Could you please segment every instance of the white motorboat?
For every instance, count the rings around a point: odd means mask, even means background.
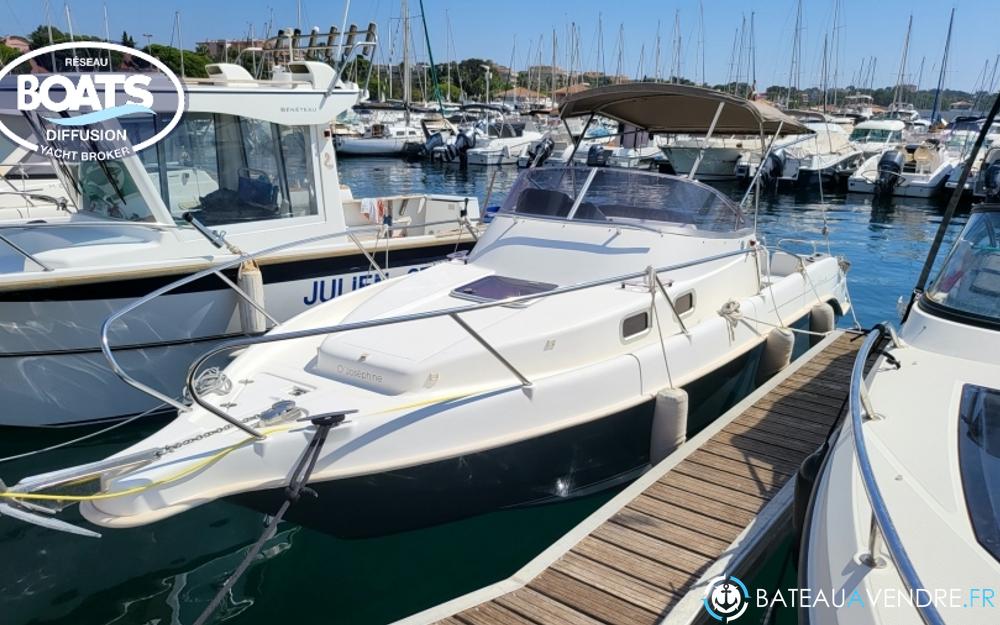
[[[838,111],[838,115],[852,118],[862,123],[872,118],[874,114],[873,108],[874,102],[873,96],[869,94],[855,93],[850,95],[845,96],[843,105]]]
[[[697,172],[698,179],[705,181],[720,181],[735,180],[738,174],[737,167],[739,163],[749,161],[753,154],[759,154],[764,150],[759,137],[739,136],[715,137],[708,141],[700,138],[687,136],[671,137],[661,148],[668,161],[678,175],[685,175],[690,172],[696,161],[701,157]]]
[[[872,332],[858,354],[852,378],[849,416],[832,439],[810,502],[800,553],[800,587],[809,589],[813,598],[822,591],[828,601],[800,611],[800,622],[809,625],[975,625],[996,621],[996,580],[1000,579],[1000,434],[1000,205],[983,205],[974,209],[931,286],[912,303],[897,335],[887,323]],[[870,356],[875,358],[867,375],[863,369]]]
[[[259,274],[252,266],[214,273],[121,320],[106,336],[141,381],[175,392],[192,357],[219,340],[264,331],[267,326],[368,283],[422,268],[473,241],[466,218],[477,219],[479,208],[474,198],[418,195],[357,200],[341,188],[329,123],[358,100],[359,89],[338,79],[339,70],[321,62],[294,61],[286,65],[291,77],[255,81],[243,67],[233,64],[208,65],[209,79],[188,82],[189,103],[183,119],[161,148],[111,163],[56,163],[76,211],[67,215],[0,225],[0,425],[49,426],[125,417],[156,408],[161,402],[131,388],[116,377],[101,354],[100,325],[110,312],[183,276],[224,265],[246,252],[258,252]],[[270,317],[249,314],[262,304],[233,291],[228,283],[240,280],[253,281]],[[301,106],[286,110],[283,103],[293,98]],[[223,239],[207,230],[218,227],[226,231]],[[127,123],[152,123],[147,116]]]
[[[344,156],[400,156],[405,154],[414,147],[421,145],[425,139],[421,129],[409,125],[397,124],[372,123],[361,136],[339,135],[335,137],[335,149],[338,154]]]
[[[996,192],[992,190],[1000,181],[1000,168],[997,164],[1000,156],[1000,122],[994,121],[986,132],[983,149],[977,154],[971,165],[971,173],[965,184],[964,191],[973,197],[980,198],[996,199]],[[953,120],[945,134],[945,145],[952,154],[963,161],[956,164],[945,184],[946,189],[955,189],[965,167],[964,158],[970,148],[974,145],[976,137],[982,129],[985,120],[977,115]]]
[[[850,135],[849,139],[862,153],[864,159],[881,154],[903,143],[903,133],[905,129],[905,123],[899,120],[877,119],[860,122],[855,126]]]
[[[709,418],[748,392],[755,380],[787,364],[792,348],[790,326],[832,330],[833,314],[849,308],[843,260],[821,253],[799,256],[764,246],[739,206],[714,189],[687,178],[613,168],[547,167],[523,170],[492,223],[469,254],[350,293],[294,317],[263,336],[235,340],[203,356],[192,366],[187,387],[194,404],[161,430],[105,461],[25,479],[0,495],[10,506],[0,511],[36,523],[35,505],[78,503],[86,520],[114,529],[149,524],[222,497],[273,513],[284,498],[292,467],[293,494],[305,483],[320,496],[281,506],[285,517],[343,536],[366,536],[436,523],[503,507],[558,500],[619,484],[636,476],[684,438],[688,423]],[[806,131],[776,110],[705,89],[658,83],[596,88],[565,99],[563,116],[600,114],[653,131],[691,132],[709,127],[714,115],[722,128],[758,133],[784,123],[786,132]],[[224,352],[235,356],[205,384],[204,364]],[[61,520],[46,515],[42,523],[68,530]],[[95,489],[74,498],[62,491],[70,483],[75,493]]]
[[[952,154],[947,147],[936,139],[929,139],[919,144],[910,144],[869,157],[848,179],[848,190],[852,192],[873,194],[884,196],[931,198],[935,196],[943,190],[948,179],[958,162],[958,157]]]
[[[488,166],[508,164],[516,164],[520,156],[534,143],[542,139],[542,133],[527,129],[523,123],[515,125],[501,119],[476,125],[474,147],[470,148],[467,153],[468,165]]]
[[[852,143],[849,135],[841,125],[824,119],[804,118],[800,121],[815,134],[806,139],[787,141],[777,146],[774,153],[780,164],[777,180],[781,183],[802,187],[817,184],[840,184],[854,173],[863,160],[862,151]]]

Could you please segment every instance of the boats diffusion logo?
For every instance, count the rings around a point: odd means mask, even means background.
[[[734,621],[742,616],[750,602],[750,596],[746,585],[735,576],[728,575],[716,577],[710,580],[706,588],[703,601],[705,609],[711,617],[720,622],[727,623]]]
[[[185,95],[181,81],[162,61],[146,53],[118,44],[90,41],[61,43],[37,49],[18,57],[0,70],[0,111],[19,111],[27,118],[28,124],[6,124],[0,116],[0,132],[20,146],[43,155],[74,162],[101,161],[120,159],[151,146],[166,137],[179,122],[184,111]],[[38,64],[29,62],[37,58],[49,62],[53,71],[49,73],[14,73],[17,68]]]

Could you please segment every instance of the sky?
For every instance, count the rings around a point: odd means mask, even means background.
[[[657,26],[659,22],[662,74],[672,67],[675,16],[679,15],[682,76],[698,80],[701,74],[700,49],[704,49],[706,82],[717,85],[729,79],[734,38],[742,20],[754,12],[757,86],[788,83],[797,0],[568,0],[506,0],[497,3],[478,0],[424,0],[435,63],[477,56],[519,69],[537,63],[540,36],[543,64],[550,64],[553,28],[558,41],[557,65],[568,68],[567,43],[571,21],[579,25],[579,68],[617,71],[619,31],[624,33],[622,64],[625,75],[635,75],[642,60],[646,75],[653,75]],[[909,13],[914,14],[907,73],[908,82],[932,88],[937,82],[951,7],[957,9],[945,87],[970,90],[979,85],[987,58],[991,64],[1000,51],[1000,38],[996,37],[1000,8],[994,0],[958,0],[953,4],[931,0],[803,0],[801,87],[821,84],[824,35],[830,48],[829,82],[846,85],[858,74],[864,59],[877,57],[874,86],[895,85]],[[339,0],[109,0],[0,0],[0,34],[24,34],[45,21],[48,6],[53,25],[66,31],[66,6],[77,33],[103,34],[105,5],[112,39],[118,39],[124,29],[141,45],[149,33],[154,43],[175,43],[174,14],[180,12],[181,41],[188,49],[201,39],[245,38],[252,24],[259,36],[273,17],[274,28],[301,25],[304,31],[317,26],[324,32],[341,23],[344,4]],[[377,58],[399,62],[399,0],[353,0],[348,17],[363,29],[370,20],[378,23],[383,44]],[[420,0],[409,0],[418,60],[427,58],[419,25]],[[598,61],[598,18],[603,23],[603,69]],[[704,13],[704,46],[698,46],[700,5]],[[840,14],[834,39],[834,9],[838,4]],[[917,74],[924,57],[923,74]]]

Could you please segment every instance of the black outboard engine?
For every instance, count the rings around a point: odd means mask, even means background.
[[[593,144],[588,149],[586,162],[587,166],[594,167],[602,167],[607,165],[607,154],[602,144]]]
[[[785,163],[783,152],[770,152],[760,166],[761,170],[759,174],[759,179],[763,189],[775,189],[783,172]]]
[[[904,152],[897,150],[889,150],[883,154],[878,163],[878,173],[875,183],[875,188],[874,190],[876,195],[891,195],[894,189],[899,182],[906,159]]]
[[[444,139],[441,132],[435,132],[429,137],[423,145],[421,151],[423,156],[431,158],[436,148],[444,145]]]
[[[452,161],[458,159],[462,167],[467,166],[467,152],[475,146],[475,137],[463,132],[461,132],[456,135],[454,142],[447,147],[447,160]]]
[[[1000,200],[1000,159],[997,159],[988,165],[983,173],[983,186],[986,202],[995,202]]]
[[[528,167],[533,167],[542,165],[551,155],[554,149],[554,142],[550,137],[546,136],[540,140],[530,145],[527,151],[528,163]]]

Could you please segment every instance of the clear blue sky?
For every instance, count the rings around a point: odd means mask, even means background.
[[[438,64],[452,57],[450,41],[446,46],[446,11],[450,21],[454,53],[459,58],[482,57],[508,66],[516,43],[515,68],[525,67],[531,45],[531,62],[537,61],[538,36],[544,36],[543,64],[551,59],[551,32],[554,27],[560,42],[559,65],[564,66],[568,25],[573,20],[581,27],[580,55],[582,64],[597,70],[597,14],[603,13],[605,68],[611,73],[617,68],[619,23],[625,26],[624,74],[635,75],[644,43],[647,74],[652,74],[657,21],[661,22],[661,66],[670,69],[675,10],[680,10],[683,74],[694,79],[697,52],[699,0],[617,0],[574,0],[570,2],[549,0],[424,0],[435,58]],[[922,56],[926,58],[921,87],[935,85],[951,6],[957,9],[946,86],[969,90],[977,84],[984,62],[1000,53],[1000,40],[997,36],[1000,8],[994,0],[958,0],[954,5],[932,0],[840,0],[839,84],[846,84],[858,71],[863,58],[877,56],[876,86],[894,84],[909,12],[914,14],[908,73],[915,83]],[[189,49],[197,39],[245,37],[251,22],[260,34],[272,14],[275,26],[297,26],[297,2],[291,0],[106,0],[113,40],[125,29],[141,44],[143,32],[152,34],[154,42],[171,42],[174,11],[180,11],[183,42]],[[734,34],[743,16],[755,11],[758,87],[787,82],[796,0],[704,0],[706,80],[715,84],[727,80]],[[824,34],[831,33],[834,0],[804,0],[802,87],[819,83]],[[50,0],[53,25],[66,29],[65,8],[68,3],[76,31],[100,35],[105,30],[101,0]],[[45,20],[45,0],[0,0],[0,30],[2,34],[27,32]],[[385,38],[398,30],[399,0],[354,0],[349,18],[362,26],[376,20]],[[300,0],[303,30],[317,25],[323,30],[341,21],[343,3],[338,0]],[[421,30],[414,30],[419,58],[424,56]],[[411,15],[419,15],[419,0],[409,0]],[[387,42],[380,55],[388,59]]]

